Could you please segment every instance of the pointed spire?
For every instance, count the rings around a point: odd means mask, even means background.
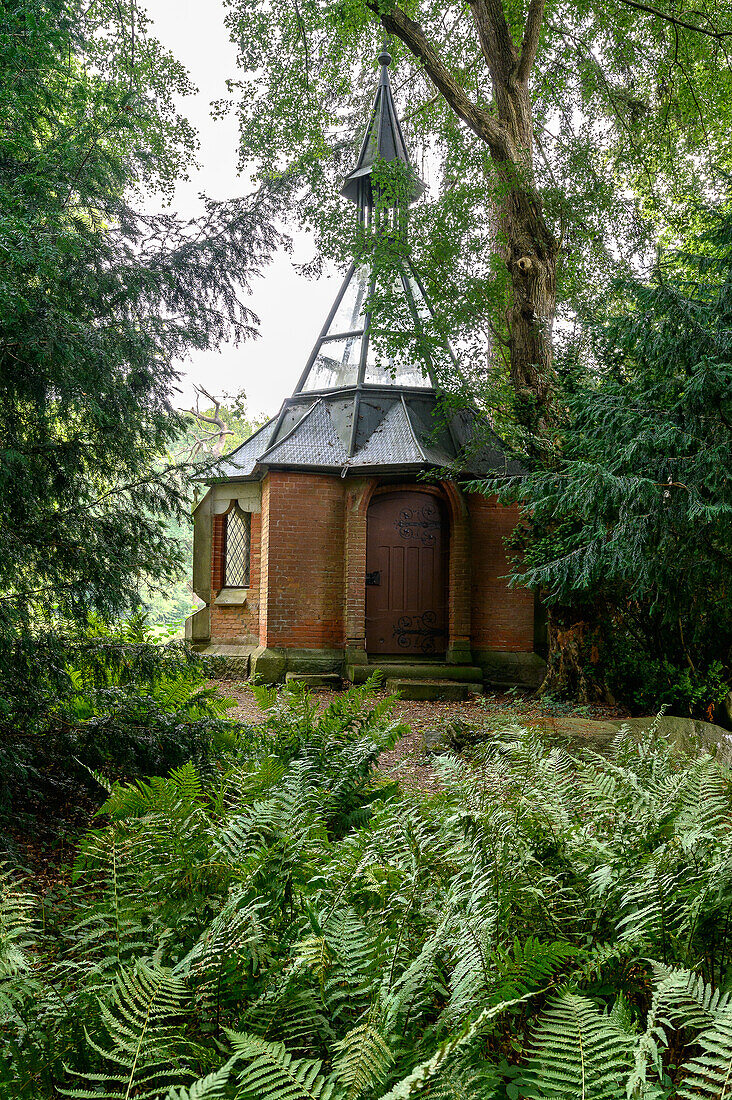
[[[356,166],[346,178],[340,194],[361,206],[370,207],[374,205],[373,187],[371,177],[374,164],[377,160],[402,163],[408,167],[413,180],[408,197],[410,203],[419,198],[425,189],[411,165],[396,109],[387,68],[392,59],[385,46],[378,59],[381,67],[379,81],[369,123]]]

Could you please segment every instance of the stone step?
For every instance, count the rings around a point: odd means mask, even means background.
[[[299,674],[293,671],[287,671],[285,677],[286,684],[295,681],[303,684],[310,689],[318,689],[341,690],[343,685],[342,677],[336,673],[331,674],[325,673],[316,674],[312,673],[308,674]]]
[[[386,688],[389,693],[399,693],[404,700],[421,701],[443,700],[448,701],[462,701],[468,699],[471,695],[482,693],[482,686],[472,681],[463,682],[455,680],[436,679],[428,680],[419,680],[395,678],[386,679]]]
[[[453,680],[465,683],[470,682],[482,685],[483,673],[479,667],[466,665],[454,665],[441,662],[421,661],[381,661],[374,659],[365,664],[351,665],[347,666],[347,678],[355,683],[362,683],[376,671],[380,671],[384,679],[397,679],[415,681],[428,681],[435,680],[446,681]]]

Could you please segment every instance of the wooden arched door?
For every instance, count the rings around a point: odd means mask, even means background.
[[[368,509],[366,572],[366,651],[375,654],[431,655],[444,653],[447,646],[447,622],[446,607],[448,528],[445,510],[439,498],[429,492],[405,490],[380,494],[374,497]]]

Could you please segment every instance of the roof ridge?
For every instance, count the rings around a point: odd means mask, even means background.
[[[428,461],[423,448],[415,432],[403,392],[400,395],[402,405],[410,432],[418,451],[422,455],[423,460]]]

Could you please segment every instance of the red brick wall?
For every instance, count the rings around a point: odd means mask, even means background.
[[[474,648],[529,652],[534,650],[534,601],[532,591],[508,588],[505,576],[509,570],[503,539],[512,531],[519,519],[519,506],[499,506],[495,497],[487,498],[478,494],[471,494],[467,497],[471,520],[472,582],[471,644]]]
[[[225,540],[224,535],[226,518],[224,514],[212,516],[212,540],[211,563],[211,592],[217,592],[223,587],[224,569],[224,546]]]
[[[260,645],[267,645],[268,600],[269,568],[269,522],[270,478],[266,477],[262,485],[261,511],[260,564],[260,590],[259,613],[259,637]]]
[[[344,484],[340,477],[303,472],[271,471],[263,486],[263,531],[262,610],[259,641],[270,648],[342,648],[344,644]]]
[[[210,607],[211,624],[210,630],[212,644],[242,644],[256,642],[259,632],[262,516],[252,512],[250,538],[250,582],[244,606],[220,606],[215,603],[215,597],[223,583],[223,516],[213,516],[212,533],[212,599]]]
[[[345,639],[347,647],[365,650],[365,583],[367,532],[367,506],[378,479],[372,478],[349,484],[346,490],[345,509],[344,583],[346,596],[345,619]]]
[[[471,581],[470,536],[468,510],[465,497],[455,485],[449,482],[442,482],[442,488],[447,500],[450,517],[449,587],[448,596],[448,610],[449,644],[451,648],[470,647],[471,611]]]
[[[245,607],[211,606],[211,641],[216,644],[241,644],[259,638],[260,644],[274,648],[343,648],[347,628],[350,645],[363,645],[364,582],[366,527],[366,510],[361,504],[369,483],[354,487],[338,477],[304,472],[272,471],[262,485],[262,514],[252,514],[250,584]],[[499,507],[494,499],[471,493],[467,498],[470,519],[470,541],[458,517],[461,502],[453,503],[450,580],[450,641],[463,639],[464,604],[468,575],[471,579],[470,643],[474,648],[527,652],[533,651],[533,593],[508,588],[503,576],[509,571],[503,541],[518,521],[518,507]],[[212,536],[212,598],[222,581],[222,517],[214,517]]]

